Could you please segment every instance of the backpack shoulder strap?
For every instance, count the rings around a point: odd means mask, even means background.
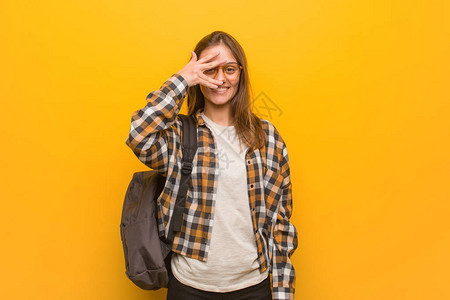
[[[193,166],[192,165],[193,158],[197,149],[197,132],[195,116],[194,115],[190,116],[179,114],[181,118],[182,122],[182,140],[183,154],[183,158],[182,162],[186,167],[190,174],[189,168]]]
[[[175,233],[181,231],[181,227],[183,220],[183,216],[185,208],[185,204],[188,188],[188,184],[191,174],[193,166],[192,162],[197,150],[197,133],[196,120],[194,115],[190,116],[179,114],[182,122],[182,154],[183,152],[182,161],[181,178],[180,185],[171,221],[169,226],[169,230],[167,240],[172,244]]]

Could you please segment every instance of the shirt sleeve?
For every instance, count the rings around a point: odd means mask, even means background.
[[[188,85],[186,80],[180,75],[175,73],[157,90],[151,92],[146,98],[147,102],[144,108],[133,112],[131,120],[131,126],[128,137],[125,142],[133,151],[140,161],[152,169],[165,176],[167,175],[169,157],[171,157],[176,148],[175,145],[181,126],[181,121],[176,118],[182,105],[184,99],[187,92]]]
[[[290,176],[289,160],[286,146],[280,135],[276,133],[279,152],[279,168],[283,181],[280,200],[278,204],[278,208],[277,217],[273,229],[273,241],[271,267],[272,275],[272,288],[274,300],[294,300],[295,284],[295,271],[290,258],[298,245],[297,235],[297,231],[294,225],[289,221],[292,213],[292,186]]]

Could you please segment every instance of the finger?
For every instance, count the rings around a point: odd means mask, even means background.
[[[193,62],[197,61],[197,56],[195,52],[193,51],[191,51],[191,60],[189,61]]]
[[[227,59],[223,59],[225,60],[216,60],[203,65],[204,69],[210,69],[222,64],[225,64],[227,61]]]
[[[224,81],[213,78],[206,75],[202,73],[200,73],[199,78],[200,78],[213,84],[217,85],[221,85],[225,82]]]
[[[215,52],[217,53],[213,53],[208,55],[204,57],[197,61],[206,62],[207,62],[213,58],[220,54],[220,51]]]
[[[217,80],[216,80],[205,75],[201,76],[199,76],[199,83],[203,85],[204,86],[209,87],[214,89],[218,87],[218,86],[222,84],[220,81],[220,83],[216,83]]]
[[[219,86],[218,85],[212,84],[207,81],[203,80],[202,81],[201,79],[200,84],[206,87],[213,88],[211,89],[215,89]]]
[[[222,85],[224,82],[222,80],[218,80],[207,76],[203,74],[202,74],[198,77],[205,82],[207,82],[211,84],[212,86],[209,87],[216,88],[217,88],[218,85]]]

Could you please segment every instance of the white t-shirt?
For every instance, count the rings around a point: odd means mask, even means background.
[[[245,143],[240,144],[234,126],[223,126],[215,123],[202,113],[201,114],[213,134],[219,155],[219,172],[217,194],[214,212],[214,220],[209,251],[206,262],[194,259],[175,253],[172,257],[171,266],[173,274],[181,283],[202,290],[217,292],[227,292],[236,290],[260,283],[268,276],[268,269],[261,273],[259,267],[257,249],[253,228],[248,196],[245,154],[248,148]]]

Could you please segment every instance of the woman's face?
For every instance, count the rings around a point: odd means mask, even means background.
[[[233,98],[236,93],[238,89],[239,82],[240,72],[236,78],[227,78],[223,71],[223,69],[219,68],[215,77],[214,78],[225,82],[219,86],[219,89],[215,89],[207,87],[200,85],[200,88],[205,98],[205,101],[208,101],[216,105],[221,105],[226,104],[229,100]],[[237,61],[233,55],[230,49],[225,45],[219,44],[204,49],[201,53],[199,59],[210,54],[218,53],[216,52],[220,50],[220,54],[216,56],[214,60],[227,60],[226,64],[234,62],[233,66],[236,66]],[[221,88],[225,88],[225,90],[221,90]]]

